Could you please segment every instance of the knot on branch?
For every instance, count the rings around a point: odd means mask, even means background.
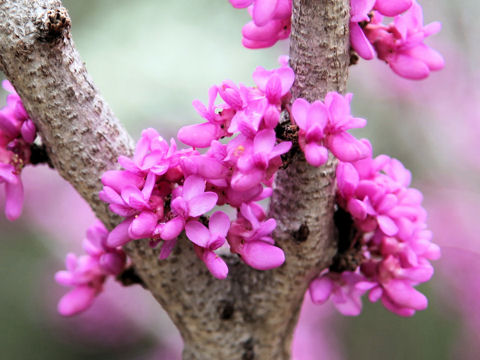
[[[56,9],[51,9],[47,11],[37,18],[36,24],[38,31],[38,40],[42,42],[46,42],[50,43],[60,38],[70,29],[71,25],[71,20],[67,11],[64,7],[60,7]]]

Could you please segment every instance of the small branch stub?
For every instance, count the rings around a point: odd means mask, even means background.
[[[53,10],[49,10],[44,13],[39,17],[35,23],[38,29],[38,40],[42,42],[52,42],[61,37],[65,34],[67,34],[71,26],[71,21],[69,15],[67,11],[64,7],[60,7]]]

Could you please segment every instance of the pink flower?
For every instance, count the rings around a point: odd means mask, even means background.
[[[340,160],[349,162],[356,161],[371,155],[371,146],[366,139],[358,140],[354,137],[346,132],[348,129],[364,127],[366,124],[366,120],[352,117],[350,113],[350,103],[352,95],[348,93],[345,97],[335,92],[329,92],[325,98],[325,102],[317,101],[311,104],[301,98],[297,99],[292,106],[292,115],[295,122],[300,127],[299,138],[299,142],[307,160],[312,166],[321,166],[327,161],[328,157],[327,148]]]
[[[249,205],[242,204],[238,218],[232,225],[228,237],[228,241],[231,247],[231,251],[240,255],[243,261],[250,266],[258,270],[269,270],[281,266],[285,260],[285,256],[282,250],[274,245],[274,241],[270,236],[276,226],[276,221],[272,219],[265,220],[266,216],[263,210],[259,205],[253,203]]]
[[[310,105],[305,99],[299,98],[295,100],[292,106],[292,115],[295,122],[300,127],[299,138],[299,142],[302,149],[309,164],[317,167],[325,164],[328,158],[328,153],[327,149],[324,145],[324,141],[325,135],[324,131],[328,121],[328,111],[324,104],[320,101],[316,101]]]
[[[17,219],[21,215],[23,206],[23,186],[20,175],[22,170],[25,165],[29,164],[31,152],[30,146],[36,137],[36,130],[35,126],[29,117],[18,94],[10,83],[6,79],[1,84],[10,94],[7,98],[7,105],[0,110],[0,184],[4,182],[6,196],[5,213],[8,220],[12,221]]]
[[[221,211],[217,211],[210,217],[209,224],[209,228],[207,228],[202,224],[195,220],[190,220],[185,226],[186,236],[195,244],[195,248],[198,255],[206,265],[210,272],[218,279],[223,279],[227,277],[228,271],[228,267],[221,257],[213,252],[224,244],[230,225],[230,221],[227,215]]]
[[[55,273],[55,279],[58,284],[75,288],[63,296],[58,305],[58,310],[61,315],[66,316],[71,316],[83,311],[91,306],[95,297],[102,291],[104,282],[108,276],[117,275],[124,269],[126,262],[126,257],[121,249],[109,247],[106,243],[108,235],[108,231],[101,222],[96,221],[94,225],[88,229],[86,238],[83,244],[85,250],[88,254],[79,257],[71,253],[67,255],[66,262],[66,270]]]
[[[392,70],[400,76],[414,80],[426,78],[430,72],[442,69],[444,65],[443,57],[437,52],[423,43],[424,39],[440,31],[441,25],[438,21],[424,26],[423,23],[423,14],[421,6],[414,1],[411,7],[405,14],[395,17],[394,22],[387,26],[381,24],[382,18],[379,14],[375,15],[370,24],[366,25],[365,32],[368,39],[374,46],[379,59],[381,59],[388,63]]]
[[[253,141],[241,135],[229,144],[231,156],[232,159],[236,157],[236,165],[238,170],[234,171],[231,181],[231,185],[234,190],[245,191],[271,178],[272,174],[277,170],[281,163],[280,156],[288,151],[291,146],[291,142],[285,142],[275,145],[276,137],[274,130],[266,129],[258,132]]]
[[[356,273],[347,271],[340,274],[329,274],[318,277],[311,282],[309,287],[309,291],[313,302],[317,304],[322,304],[331,298],[333,303],[339,312],[348,316],[356,316],[360,314],[362,309],[362,303],[361,299],[362,295],[377,284],[368,281],[365,277]]]
[[[185,181],[183,187],[176,189],[178,189],[173,200],[172,201],[171,206],[177,215],[185,219],[189,217],[197,217],[206,213],[212,209],[216,204],[218,198],[217,194],[210,192],[205,192],[205,180],[197,176],[189,176]]]
[[[0,163],[0,184],[3,183],[5,184],[6,201],[5,204],[5,215],[9,221],[14,221],[21,215],[23,206],[23,197],[24,199],[23,185],[20,177],[21,176],[17,174],[15,169],[12,165]]]

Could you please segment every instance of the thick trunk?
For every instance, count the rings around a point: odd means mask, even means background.
[[[297,153],[288,167],[278,174],[270,212],[279,222],[274,238],[286,253],[286,265],[272,271],[260,272],[247,267],[234,256],[227,257],[230,269],[229,277],[224,281],[213,278],[200,260],[194,254],[192,244],[181,237],[174,252],[166,261],[158,261],[156,251],[149,248],[147,240],[128,243],[125,249],[133,261],[137,272],[153,295],[168,313],[180,331],[185,342],[184,359],[289,359],[291,339],[304,294],[311,278],[329,264],[335,251],[333,216],[334,194],[334,161],[317,170],[307,165],[301,153]],[[55,168],[88,202],[99,218],[111,228],[120,221],[97,197],[101,187],[100,176],[105,170],[117,168],[117,155],[132,153],[132,142],[94,86],[75,48],[69,31],[70,21],[59,0],[0,0],[0,66],[20,94],[29,113],[35,122]],[[290,61],[297,75],[293,91],[294,98],[302,96],[310,100],[322,98],[329,90],[344,91],[347,77],[348,53],[348,0],[294,0]]]

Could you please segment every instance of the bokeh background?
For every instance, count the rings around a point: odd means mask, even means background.
[[[399,158],[413,173],[413,185],[423,191],[430,224],[443,251],[443,258],[435,263],[436,273],[433,280],[419,289],[429,296],[429,308],[408,319],[400,318],[388,312],[380,305],[364,301],[364,312],[357,318],[348,318],[337,315],[330,305],[316,306],[306,302],[296,339],[298,346],[308,350],[297,360],[388,359],[477,359],[480,348],[480,232],[479,222],[480,208],[480,77],[479,63],[480,4],[477,0],[422,0],[426,22],[442,20],[443,32],[426,41],[445,55],[446,68],[420,83],[399,79],[380,61],[362,62],[351,68],[349,87],[354,94],[353,107],[355,116],[368,118],[367,128],[356,133],[371,139],[376,154],[384,153]],[[190,103],[195,99],[207,100],[208,87],[227,79],[253,86],[251,75],[256,66],[275,68],[277,56],[288,52],[288,44],[283,42],[268,50],[252,51],[241,47],[241,28],[248,19],[247,12],[233,9],[227,0],[180,1],[176,0],[63,0],[72,18],[74,40],[94,81],[125,126],[136,139],[144,127],[155,127],[167,138],[175,135],[179,127],[200,120]],[[94,218],[86,205],[63,180],[45,167],[26,168],[24,176],[27,191],[24,216],[14,224],[0,218],[0,359],[146,359],[174,360],[180,358],[181,341],[176,330],[148,293],[136,286],[125,289],[111,281],[92,308],[76,318],[65,319],[56,314],[56,303],[65,291],[53,281],[54,272],[63,268],[63,259],[68,251],[80,251],[82,236]]]

